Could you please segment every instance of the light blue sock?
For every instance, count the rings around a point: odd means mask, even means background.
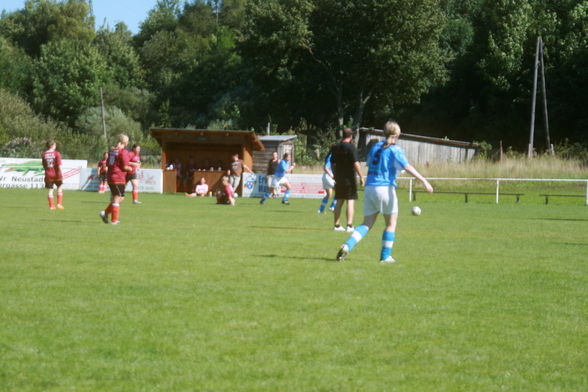
[[[327,203],[329,199],[328,196],[326,196],[322,199],[321,204],[319,210],[320,213],[323,213],[325,209]]]
[[[260,202],[264,202],[268,197],[269,199],[270,193],[266,191],[263,196],[261,200],[260,201]]]
[[[389,231],[384,231],[382,237],[382,244],[381,255],[380,260],[384,260],[390,256],[392,252],[393,243],[395,239],[395,232]]]
[[[368,231],[369,231],[369,227],[365,225],[359,225],[354,231],[345,243],[348,247],[349,251],[351,251],[356,244],[360,241],[361,241],[364,236],[367,235]]]
[[[330,206],[330,209],[334,209],[336,207],[337,201],[338,200],[334,199],[333,200]]]
[[[289,193],[290,195],[290,191],[288,188],[285,192],[285,194],[283,198],[283,201],[287,201],[288,199]]]

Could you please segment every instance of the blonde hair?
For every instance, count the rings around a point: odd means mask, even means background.
[[[392,138],[390,137],[396,138],[400,136],[401,130],[399,125],[396,121],[390,120],[385,124],[383,133],[385,138],[387,139]]]
[[[118,137],[118,139],[119,143],[126,144],[130,143],[129,142],[129,137],[125,134],[120,134]]]

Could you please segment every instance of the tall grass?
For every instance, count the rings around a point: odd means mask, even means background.
[[[545,155],[529,159],[522,157],[511,157],[505,158],[500,161],[494,161],[486,159],[475,159],[462,163],[455,162],[435,163],[424,165],[415,165],[421,174],[427,177],[477,178],[523,178],[584,179],[588,178],[588,167],[584,166],[580,160],[559,158]],[[308,165],[295,168],[297,174],[315,174],[322,173],[322,162],[318,162],[314,165]]]

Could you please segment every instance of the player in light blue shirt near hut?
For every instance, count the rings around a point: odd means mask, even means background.
[[[395,232],[398,214],[398,204],[395,189],[397,187],[396,178],[399,171],[405,170],[422,182],[428,193],[433,192],[433,188],[429,183],[414,167],[409,164],[401,147],[397,146],[396,142],[400,134],[400,127],[395,121],[388,121],[384,128],[384,136],[385,140],[377,143],[371,148],[366,161],[368,172],[364,196],[364,222],[356,228],[349,238],[341,247],[336,257],[338,261],[343,261],[346,256],[369,231],[375,222],[379,213],[383,214],[386,227],[382,236],[382,244],[380,258],[380,263],[393,263],[396,261],[391,256],[393,244],[395,240]]]
[[[325,196],[322,200],[319,208],[318,213],[324,213],[327,204],[329,200],[332,196],[335,184],[334,175],[332,170],[331,159],[332,154],[330,152],[326,157],[323,169],[324,172],[322,178],[323,189],[325,190]],[[329,208],[330,211],[334,211],[337,202],[334,198]]]
[[[282,159],[277,166],[274,174],[272,180],[269,191],[266,192],[260,201],[261,205],[265,204],[266,201],[274,191],[275,189],[279,189],[279,187],[284,186],[286,189],[284,196],[282,199],[282,204],[289,204],[289,197],[291,190],[291,185],[288,180],[286,176],[288,174],[292,171],[295,166],[295,163],[290,164],[290,153],[285,153]]]

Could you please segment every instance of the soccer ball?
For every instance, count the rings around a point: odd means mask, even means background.
[[[239,197],[238,193],[235,192],[234,194],[234,198],[238,198]]]
[[[411,209],[413,215],[417,216],[421,215],[421,211],[420,207],[416,206],[412,207],[412,211]]]

